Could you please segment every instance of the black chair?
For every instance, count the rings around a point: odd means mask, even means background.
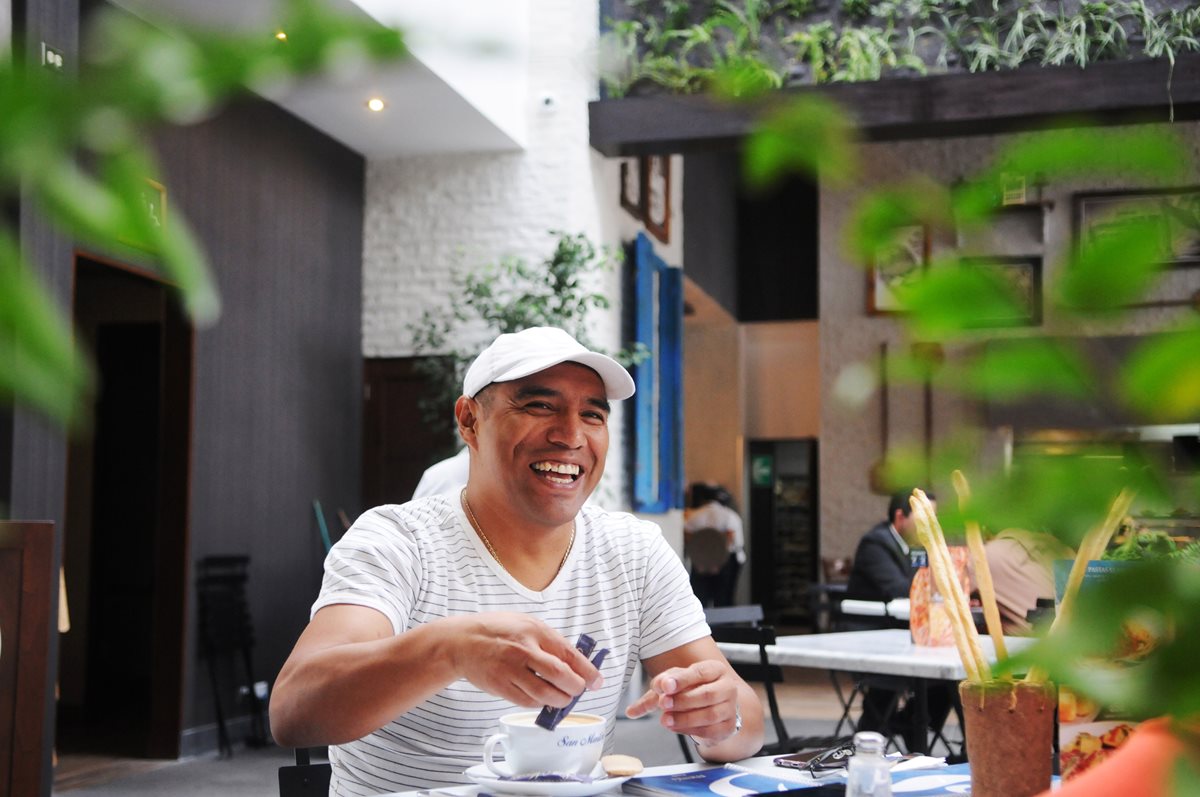
[[[847,585],[843,583],[814,583],[809,586],[808,591],[809,607],[814,633],[825,633],[838,630],[841,620],[841,601],[846,597]]]
[[[774,684],[783,682],[782,668],[769,662],[766,647],[775,644],[776,638],[774,627],[761,624],[764,617],[760,604],[706,609],[705,614],[714,640],[720,642],[757,645],[759,655],[758,664],[732,663],[734,669],[747,683],[761,683],[767,696],[768,720],[774,728],[777,741],[763,746],[757,755],[777,755],[815,747],[827,747],[835,741],[835,736],[793,737],[786,727],[780,710]],[[688,762],[694,762],[686,736],[679,735],[681,747]]]
[[[331,778],[331,766],[328,762],[312,763],[308,747],[295,749],[296,765],[282,766],[278,771],[280,797],[328,797]]]
[[[222,756],[232,756],[232,743],[228,733],[221,695],[233,691],[219,679],[219,673],[232,672],[235,662],[241,662],[245,672],[247,695],[251,709],[249,734],[245,740],[248,747],[263,747],[267,742],[264,705],[255,688],[256,681],[252,664],[255,637],[246,594],[249,560],[248,555],[207,556],[197,562],[195,587],[197,594],[198,626],[198,655],[206,663],[212,690],[217,724],[219,749]]]

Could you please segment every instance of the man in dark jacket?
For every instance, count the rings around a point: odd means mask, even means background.
[[[908,597],[914,573],[909,556],[910,545],[916,540],[916,530],[909,502],[911,491],[894,494],[889,501],[887,519],[870,529],[862,538],[857,547],[847,589],[847,596],[855,599],[884,601]],[[927,493],[931,501],[935,501],[933,494]]]
[[[847,589],[847,596],[854,599],[883,601],[908,597],[915,571],[909,556],[910,546],[916,542],[916,527],[911,515],[909,499],[913,491],[909,489],[891,496],[888,506],[888,519],[876,525],[863,536],[857,547]],[[896,692],[877,683],[867,685],[864,691],[862,714],[857,724],[858,730],[877,730],[889,735],[901,733],[910,752],[920,744],[925,729],[914,727],[914,709],[907,704],[897,710],[900,697]],[[927,691],[929,715],[935,727],[940,727],[948,714],[951,698],[946,689],[932,684]],[[927,491],[929,498],[936,508],[935,496]],[[843,626],[849,630],[855,626],[844,622]],[[858,628],[879,627],[868,624]]]

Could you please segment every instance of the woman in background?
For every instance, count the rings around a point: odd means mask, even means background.
[[[688,514],[684,527],[686,541],[703,529],[714,529],[724,537],[726,555],[723,562],[712,572],[698,568],[694,557],[691,576],[693,590],[703,605],[716,607],[733,605],[738,576],[745,561],[743,524],[740,517],[734,508],[732,496],[726,488],[716,484],[697,482],[691,485],[691,505],[694,509]]]

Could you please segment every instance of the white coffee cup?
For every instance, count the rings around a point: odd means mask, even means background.
[[[483,760],[487,767],[497,775],[526,775],[542,773],[575,774],[588,774],[594,769],[602,754],[605,739],[606,725],[604,718],[597,715],[581,713],[569,713],[552,732],[534,724],[539,712],[523,712],[503,716],[499,722],[502,731],[489,737],[483,747]],[[502,770],[494,759],[496,745],[504,747],[506,767]]]

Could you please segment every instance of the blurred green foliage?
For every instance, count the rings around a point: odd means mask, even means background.
[[[146,207],[147,182],[161,177],[146,137],[154,125],[195,123],[217,112],[221,104],[238,92],[280,90],[291,80],[319,71],[351,69],[369,62],[402,57],[406,51],[400,33],[369,22],[331,13],[315,0],[282,0],[276,28],[235,34],[183,29],[160,19],[151,24],[107,6],[95,14],[84,37],[78,75],[59,74],[32,64],[20,50],[0,64],[0,200],[23,196],[60,232],[92,251],[151,262],[174,288],[196,324],[211,323],[219,313],[219,298],[202,250],[178,212],[165,224]],[[94,375],[86,356],[76,347],[68,318],[51,300],[22,255],[15,231],[0,225],[0,398],[22,402],[70,428],[86,425]],[[287,31],[286,41],[275,38],[277,30]]]
[[[1101,239],[1086,242],[1043,271],[1045,314],[1064,335],[1051,337],[1037,327],[1004,328],[1004,321],[1020,314],[1022,300],[1008,284],[958,258],[938,255],[897,293],[904,312],[895,317],[909,344],[894,346],[886,361],[890,378],[993,404],[1051,398],[1084,406],[1095,401],[1115,406],[1140,423],[1200,421],[1200,314],[1185,306],[1158,315],[1158,330],[1143,335],[1114,373],[1096,373],[1075,335],[1097,334],[1125,318],[1164,275],[1160,229],[1131,213],[1129,220],[1112,220]],[[825,103],[816,106],[810,125],[779,122],[806,116],[807,99],[765,118],[745,148],[747,180],[758,186],[797,170],[835,191],[844,186],[857,201],[844,235],[846,259],[863,269],[897,243],[905,228],[920,224],[946,241],[957,231],[988,229],[1000,214],[1004,175],[1016,174],[1045,185],[1103,180],[1138,188],[1173,186],[1196,175],[1189,148],[1161,128],[1073,129],[1014,136],[980,172],[951,187],[923,177],[904,176],[887,185],[847,183],[859,171],[847,121]],[[1077,609],[1056,634],[1006,665],[1019,671],[1035,663],[1059,681],[1106,704],[1118,705],[1142,716],[1200,717],[1200,568],[1192,546],[1186,555],[1140,561],[1082,593]],[[938,515],[949,537],[960,536],[968,519],[993,532],[1014,528],[1050,531],[1073,548],[1105,518],[1113,499],[1124,487],[1137,491],[1136,513],[1168,518],[1182,509],[1200,515],[1200,477],[1177,474],[1154,452],[1117,443],[1053,455],[1037,452],[1014,457],[1010,463],[986,461],[980,454],[989,430],[965,424],[949,439],[926,449],[893,448],[883,469],[892,488],[944,482],[956,467],[968,472],[973,493],[968,518],[948,499],[938,503]],[[1136,621],[1162,634],[1162,640],[1138,666],[1100,666],[1112,653],[1125,624]],[[1195,768],[1180,766],[1175,794],[1200,794]],[[879,368],[846,363],[858,378]],[[1200,223],[1188,230],[1200,241]]]

